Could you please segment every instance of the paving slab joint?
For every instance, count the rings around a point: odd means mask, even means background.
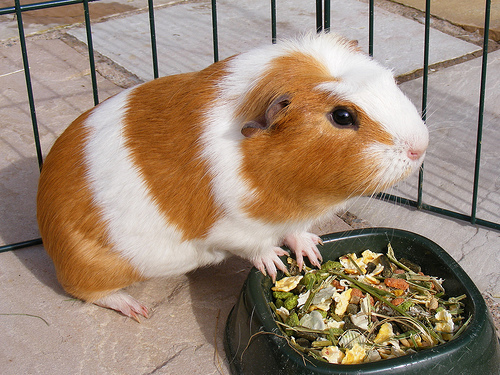
[[[111,59],[103,55],[94,48],[94,54],[96,70],[100,75],[112,82],[116,85],[123,88],[128,88],[144,82],[143,80],[122,66]],[[70,34],[63,32],[58,32],[58,38],[75,50],[86,57],[88,56],[88,48],[86,44]]]

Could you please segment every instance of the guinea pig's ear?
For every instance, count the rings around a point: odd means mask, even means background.
[[[240,132],[246,137],[252,137],[268,129],[273,123],[278,113],[284,108],[288,106],[290,102],[291,96],[286,94],[280,96],[273,100],[266,110],[265,114],[261,116],[254,120],[249,121],[244,124]]]

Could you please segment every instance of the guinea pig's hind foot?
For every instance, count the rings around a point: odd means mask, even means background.
[[[120,291],[118,291],[101,298],[93,303],[99,306],[111,309],[119,312],[128,317],[130,317],[140,323],[139,316],[147,318],[149,317],[147,307],[129,295]]]
[[[303,258],[306,255],[308,257],[311,264],[319,268],[321,265],[322,257],[316,245],[323,243],[320,237],[314,234],[307,232],[303,232],[299,233],[292,233],[285,236],[283,243],[291,249],[295,253],[296,257],[297,265],[301,271],[304,263]]]
[[[275,283],[277,273],[277,269],[279,269],[285,273],[289,273],[288,272],[287,268],[278,256],[289,255],[287,251],[279,247],[273,247],[270,251],[265,254],[255,258],[252,261],[253,265],[263,274],[266,275],[266,270],[269,275]]]

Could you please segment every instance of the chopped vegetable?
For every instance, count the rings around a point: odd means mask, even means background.
[[[358,344],[360,343],[355,343],[352,348],[353,349],[347,349],[345,355],[345,356],[342,360],[341,364],[357,364],[362,363],[366,355],[366,353],[365,346]]]
[[[321,352],[322,357],[328,361],[330,363],[341,363],[345,355],[337,346],[329,346],[324,348],[323,348]]]
[[[374,340],[373,340],[375,344],[382,344],[393,338],[394,334],[392,325],[389,323],[384,323],[380,328],[380,329],[377,335]]]
[[[402,290],[404,291],[408,289],[409,287],[409,285],[407,281],[399,278],[387,278],[384,280],[384,284],[389,287],[396,289]]]
[[[420,266],[406,259],[398,259],[389,243],[387,255],[366,250],[359,255],[353,253],[344,255],[337,261],[328,260],[318,271],[307,267],[300,273],[294,259],[287,259],[293,274],[278,280],[272,288],[274,300],[271,304],[277,322],[282,328],[291,345],[300,352],[333,364],[356,364],[398,357],[435,346],[455,338],[464,331],[469,321],[463,315],[463,301],[467,296],[459,296],[446,299],[442,279],[423,274]]]
[[[278,292],[288,292],[294,289],[300,282],[303,277],[302,275],[297,275],[299,276],[295,276],[285,277],[277,281],[276,281],[275,285],[272,289],[273,291]]]

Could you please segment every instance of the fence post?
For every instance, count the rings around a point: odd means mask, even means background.
[[[425,16],[424,35],[424,50],[423,73],[422,100],[422,107],[421,116],[423,121],[425,122],[427,118],[427,103],[428,85],[429,63],[430,39],[430,6],[431,0],[426,0]],[[422,199],[423,191],[424,169],[424,164],[423,162],[419,169],[418,181],[417,200],[417,208],[421,209],[423,204]]]
[[[277,20],[276,7],[276,0],[271,0],[271,26],[272,40],[272,44],[276,44],[277,40],[277,31],[276,24]]]
[[[91,77],[93,92],[94,105],[99,104],[98,93],[96,72],[93,45],[91,29],[91,24],[89,10],[89,0],[83,0],[85,23],[87,38],[87,42],[89,54],[89,60]]]
[[[155,24],[154,17],[154,7],[153,0],[148,0],[148,6],[150,26],[151,46],[152,50],[153,70],[153,75],[154,79],[159,78],[158,59],[157,53],[156,34]]]
[[[373,57],[374,41],[374,0],[370,0],[369,3],[369,51],[369,55]]]
[[[27,92],[31,118],[36,150],[39,170],[41,170],[43,162],[43,157],[39,138],[39,134],[33,93],[31,79],[26,43],[21,9],[20,0],[15,0],[16,17],[17,19],[18,27],[23,63]]]
[[[217,17],[216,0],[212,0],[211,5],[212,3],[212,22],[213,40],[213,44],[214,62],[216,62],[219,60],[218,45],[218,40],[217,21]]]
[[[478,121],[477,140],[476,145],[475,168],[474,175],[473,196],[471,214],[471,224],[476,224],[476,218],[477,206],[480,163],[483,124],[485,100],[486,78],[487,65],[489,32],[491,0],[486,0],[485,14],[484,31],[483,42],[482,69],[481,73],[480,94]]]

